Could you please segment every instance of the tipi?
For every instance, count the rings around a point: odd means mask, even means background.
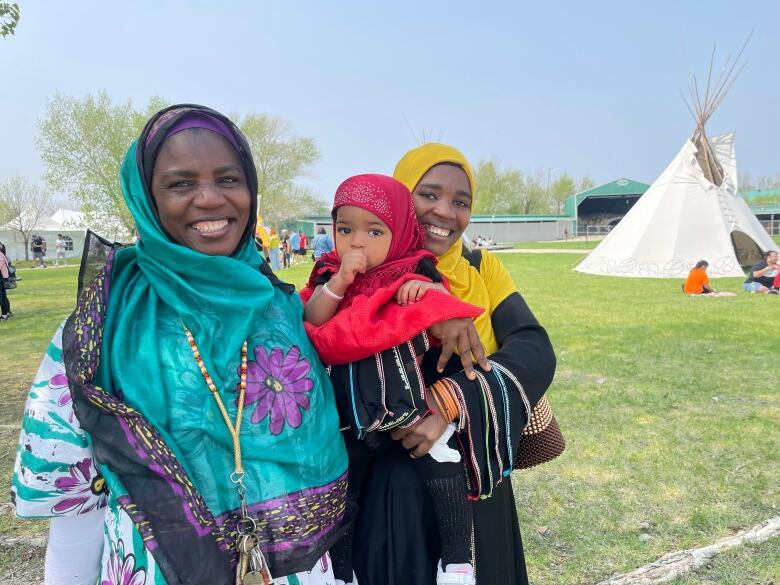
[[[778,248],[738,192],[736,163],[733,132],[708,139],[705,133],[705,124],[725,96],[736,76],[733,65],[710,92],[710,79],[703,101],[699,96],[695,79],[690,89],[693,108],[689,107],[696,121],[696,128],[675,158],[615,228],[575,269],[580,272],[601,275],[668,278],[685,277],[698,260],[708,260],[710,277],[745,276],[741,266],[750,265],[760,259],[763,252]]]

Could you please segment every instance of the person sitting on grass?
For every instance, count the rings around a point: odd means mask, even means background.
[[[778,252],[773,250],[765,253],[764,259],[756,263],[751,269],[742,287],[748,292],[760,292],[766,294],[778,294],[778,288],[780,288],[780,264],[778,264]]]
[[[706,260],[699,260],[689,274],[683,286],[683,292],[688,295],[693,295],[708,294],[717,292],[710,286],[707,271],[709,265]]]

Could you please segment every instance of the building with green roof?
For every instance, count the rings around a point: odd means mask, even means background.
[[[571,196],[565,201],[564,211],[566,215],[575,218],[579,227],[578,231],[582,231],[582,226],[590,226],[601,227],[605,231],[620,221],[646,191],[650,188],[649,184],[626,178],[621,178],[614,181],[581,192]]]
[[[775,204],[761,205],[750,205],[751,210],[754,212],[761,223],[768,232],[772,236],[780,235],[780,203],[773,203]]]

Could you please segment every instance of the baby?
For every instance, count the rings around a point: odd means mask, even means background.
[[[425,331],[433,324],[452,318],[476,318],[482,310],[452,297],[435,267],[436,257],[424,248],[424,234],[415,216],[411,195],[404,185],[392,178],[380,175],[360,175],[344,181],[337,190],[332,211],[336,249],[316,263],[306,288],[302,292],[306,329],[323,362],[328,365],[342,421],[350,462],[350,499],[357,502],[366,470],[376,454],[393,446],[388,430],[411,426],[435,410],[451,423],[429,454],[415,460],[418,473],[432,494],[441,539],[442,559],[438,583],[471,583],[474,575],[470,553],[471,523],[466,470],[457,451],[447,446],[460,413],[457,399],[438,388],[427,388],[418,364],[430,345]],[[352,577],[350,534],[332,552],[337,577],[349,583]]]

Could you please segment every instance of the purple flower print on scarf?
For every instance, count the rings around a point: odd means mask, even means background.
[[[281,348],[275,348],[269,353],[263,346],[256,346],[254,352],[256,361],[250,361],[247,366],[246,405],[258,403],[251,417],[251,423],[259,423],[270,415],[270,430],[273,435],[280,435],[286,423],[292,428],[298,428],[302,421],[302,410],[308,410],[310,405],[308,394],[313,389],[313,381],[306,376],[310,371],[310,363],[301,355],[299,346],[293,346],[286,355]]]
[[[105,480],[97,472],[92,463],[92,458],[86,458],[81,461],[69,467],[68,475],[60,477],[55,480],[55,487],[60,491],[68,495],[52,507],[52,513],[57,514],[67,514],[73,512],[77,514],[84,514],[104,506],[106,501]]]
[[[132,553],[124,555],[124,546],[121,538],[117,543],[116,547],[112,546],[106,569],[107,575],[107,579],[102,580],[101,585],[144,585],[146,574],[144,568],[135,569],[135,558]]]

